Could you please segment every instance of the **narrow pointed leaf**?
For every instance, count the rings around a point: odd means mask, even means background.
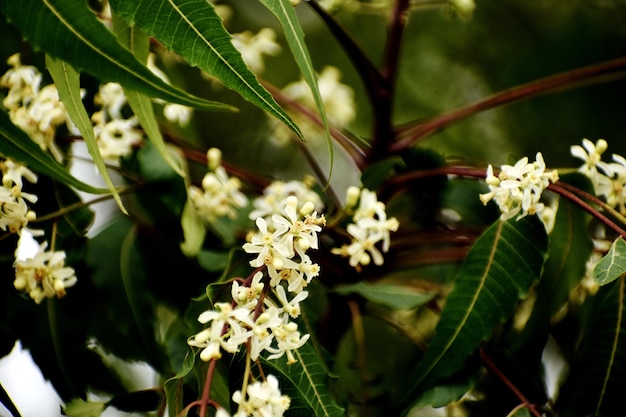
[[[36,49],[43,50],[52,57],[65,61],[81,72],[89,73],[102,81],[113,81],[118,82],[128,88],[139,91],[149,96],[194,107],[217,110],[233,110],[229,106],[195,97],[165,83],[136,59],[132,53],[117,42],[114,35],[100,22],[84,1],[66,0],[0,0],[0,13],[21,32],[22,36]]]
[[[289,414],[322,417],[344,416],[343,409],[338,406],[332,398],[329,391],[329,376],[320,358],[309,341],[293,353],[297,361],[293,364],[288,364],[285,356],[276,360],[261,360],[268,374],[273,374],[279,379],[281,392],[289,396],[292,400],[289,410]]]
[[[450,376],[461,368],[469,356],[475,352],[481,342],[489,338],[496,326],[506,320],[511,314],[516,304],[527,292],[529,288],[537,279],[542,267],[547,249],[547,237],[543,225],[534,216],[517,221],[498,222],[491,226],[476,242],[470,251],[462,268],[455,280],[455,287],[448,297],[434,336],[424,357],[419,363],[413,374],[414,378],[401,405],[405,408],[422,391],[438,380]]]
[[[564,411],[564,415],[585,416],[608,416],[615,415],[615,410],[623,409],[623,397],[626,390],[626,380],[624,376],[626,372],[626,322],[625,309],[626,305],[625,278],[621,278],[609,285],[602,287],[593,302],[597,308],[590,324],[588,333],[585,334],[581,354],[573,365],[574,373],[564,388],[556,408]]]
[[[60,164],[49,154],[43,151],[38,144],[31,140],[29,136],[12,123],[7,113],[0,109],[0,152],[3,156],[8,157],[25,165],[37,173],[48,176],[55,180],[89,193],[98,194],[107,193],[109,190],[94,187],[83,182],[72,176],[67,169]]]
[[[164,388],[169,415],[174,416],[181,416],[181,411],[186,405],[184,402],[182,395],[183,394],[182,390],[183,380],[193,369],[196,355],[193,352],[189,351],[185,357],[181,368],[176,375],[165,381]]]
[[[220,80],[227,87],[236,91],[247,100],[281,120],[300,136],[302,136],[298,128],[265,88],[260,84],[255,75],[245,64],[239,52],[231,43],[231,36],[224,27],[212,4],[205,0],[111,0],[111,5],[114,10],[127,19],[128,23],[139,25],[150,35],[158,39],[161,43],[181,56],[190,64],[199,68]]]
[[[59,93],[59,97],[70,117],[79,130],[86,144],[93,161],[120,209],[123,213],[127,214],[117,190],[111,178],[96,141],[95,133],[88,114],[81,99],[79,75],[72,67],[62,61],[46,56],[46,66],[52,77]]]
[[[594,269],[594,280],[600,285],[605,285],[617,279],[626,273],[626,241],[619,236],[613,243],[609,251],[599,262]]]
[[[590,216],[577,205],[562,198],[559,204],[552,235],[559,237],[550,240],[549,256],[547,260],[539,283],[536,290],[537,296],[532,313],[518,341],[517,347],[527,342],[534,337],[544,337],[552,318],[563,306],[567,301],[571,291],[580,281],[585,274],[587,261],[593,248],[593,244],[588,233],[588,227]]]
[[[186,176],[185,172],[172,156],[166,145],[158,125],[151,100],[146,96],[136,91],[125,88],[124,93],[133,112],[137,117],[140,124],[147,136],[161,156],[176,173],[182,177]],[[125,20],[114,15],[113,19],[115,32],[118,39],[122,44],[132,51],[142,63],[146,63],[149,52],[149,37],[137,26],[130,27]]]
[[[310,88],[323,123],[330,157],[330,168],[329,179],[332,174],[333,160],[333,150],[328,121],[323,102],[318,86],[317,79],[317,75],[313,67],[312,60],[305,42],[305,34],[301,27],[294,7],[289,0],[261,0],[261,3],[273,13],[277,18],[281,25],[288,44],[304,79]]]

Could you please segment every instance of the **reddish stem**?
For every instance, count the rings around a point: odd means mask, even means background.
[[[542,417],[542,414],[537,410],[535,405],[530,402],[524,395],[507,377],[496,365],[489,357],[481,347],[480,352],[480,356],[483,362],[488,369],[497,376],[526,407],[534,417]]]
[[[507,104],[537,96],[575,85],[584,81],[591,82],[600,82],[605,81],[604,76],[618,70],[626,68],[626,56],[602,63],[568,71],[520,85],[500,92],[477,102],[443,114],[426,121],[414,124],[399,131],[397,141],[389,148],[393,154],[408,148],[421,139],[428,135],[444,128],[453,123],[483,111]]]
[[[212,359],[209,363],[209,367],[207,371],[203,392],[200,402],[200,408],[199,413],[200,417],[205,417],[207,408],[211,401],[210,398],[210,390],[212,382],[212,378],[215,370],[216,359]]]

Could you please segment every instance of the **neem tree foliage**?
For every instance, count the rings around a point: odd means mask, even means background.
[[[441,415],[600,416],[619,410],[625,386],[626,159],[618,154],[606,157],[610,140],[621,125],[625,59],[612,50],[625,39],[621,24],[624,6],[576,4],[546,9],[513,1],[477,5],[467,0],[290,1],[124,0],[0,0],[3,29],[0,126],[0,268],[0,354],[7,355],[19,341],[63,399],[62,410],[68,416],[98,416],[108,407],[160,416],[338,416]],[[154,386],[138,388],[127,371],[133,362],[147,363],[155,372]],[[116,202],[104,226],[92,227],[100,201]],[[103,180],[93,185],[70,168],[85,161]],[[15,417],[21,414],[2,387],[0,401]],[[566,364],[567,372],[550,372],[547,357]],[[583,164],[561,169],[549,161],[575,159]]]

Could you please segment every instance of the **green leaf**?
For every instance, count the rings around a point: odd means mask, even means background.
[[[588,332],[583,336],[582,348],[572,367],[573,374],[564,388],[557,404],[557,409],[563,409],[570,412],[563,415],[584,416],[590,415],[597,416],[610,416],[623,406],[623,398],[626,391],[626,380],[624,376],[626,372],[626,308],[625,277],[609,285],[603,286],[592,301],[595,310],[590,316],[591,321]]]
[[[197,255],[202,247],[206,234],[206,229],[203,220],[197,212],[191,200],[187,199],[186,203],[183,209],[181,220],[181,224],[184,236],[184,240],[180,245],[181,250],[184,255],[189,257],[193,257]]]
[[[260,0],[262,4],[272,12],[278,19],[282,27],[284,35],[302,75],[312,92],[317,109],[321,117],[324,126],[330,159],[330,168],[329,179],[332,175],[333,161],[333,149],[328,120],[321,95],[318,87],[317,76],[312,64],[312,60],[305,42],[305,36],[295,11],[295,7],[291,4],[290,0]]]
[[[395,309],[412,309],[424,304],[434,297],[434,293],[426,293],[419,291],[412,287],[404,285],[388,284],[360,282],[358,283],[339,287],[335,289],[336,293],[344,295],[353,293],[361,296],[370,301]]]
[[[626,273],[626,241],[619,236],[613,243],[607,254],[598,262],[593,272],[595,281],[600,285],[605,285],[619,278]]]
[[[527,406],[520,406],[513,410],[507,417],[531,417],[531,415],[530,411]]]
[[[100,152],[90,118],[83,104],[81,97],[79,75],[73,68],[63,61],[57,60],[46,55],[46,66],[52,77],[59,93],[59,97],[63,104],[68,114],[81,133],[86,144],[93,161],[120,209],[123,213],[127,214],[120,197],[117,189],[113,183],[103,158]]]
[[[114,35],[100,22],[84,1],[66,0],[0,0],[0,13],[21,32],[22,36],[32,44],[34,48],[42,50],[52,57],[67,62],[79,71],[88,73],[103,81],[113,81],[152,97],[156,97],[167,101],[200,108],[218,110],[233,110],[225,104],[208,101],[192,96],[164,82],[138,61],[132,53],[117,42]]]
[[[577,205],[561,198],[556,216],[554,227],[551,234],[549,250],[549,255],[536,290],[537,296],[532,313],[516,343],[520,345],[537,336],[543,338],[552,318],[563,306],[567,301],[571,291],[585,274],[587,261],[593,248],[593,243],[588,233],[588,225],[590,216]]]
[[[50,155],[42,150],[39,145],[32,141],[28,135],[13,124],[5,111],[0,110],[0,153],[5,157],[9,157],[27,166],[34,171],[40,174],[48,176],[58,181],[74,187],[82,191],[94,194],[100,194],[107,193],[109,190],[94,187],[79,180],[74,177]]]
[[[423,358],[413,372],[412,383],[400,405],[407,408],[419,392],[438,380],[450,376],[461,368],[467,359],[492,333],[495,327],[510,316],[516,304],[527,292],[529,288],[536,280],[542,268],[547,247],[547,238],[543,224],[535,216],[517,221],[497,222],[488,229],[475,243],[470,251],[460,272],[456,277],[454,289],[448,297],[434,336]]]
[[[66,405],[63,411],[66,416],[71,417],[100,417],[106,408],[106,404],[104,402],[88,401],[78,398],[74,399]]]
[[[166,145],[157,122],[152,103],[148,97],[135,91],[124,88],[124,93],[133,112],[136,116],[141,126],[151,142],[160,155],[176,173],[182,177],[186,177],[186,172],[178,161],[173,157],[171,152]],[[146,63],[149,51],[149,37],[140,28],[135,26],[131,27],[122,19],[114,16],[114,23],[116,34],[121,43],[135,53],[137,57],[142,63]]]
[[[293,353],[298,362],[289,365],[285,356],[278,359],[270,361],[263,359],[261,361],[267,370],[267,374],[273,374],[279,379],[281,392],[289,396],[293,400],[288,411],[289,415],[301,415],[321,417],[344,416],[343,409],[337,406],[330,394],[329,387],[329,376],[319,356],[310,343],[306,343]]]
[[[150,35],[155,37],[164,45],[178,54],[190,64],[199,68],[223,82],[225,86],[236,91],[247,100],[281,120],[302,138],[298,128],[265,88],[260,84],[255,75],[245,64],[240,54],[231,43],[231,36],[224,27],[212,4],[205,0],[111,0],[111,5],[114,10],[125,18],[131,24],[138,24]]]
[[[179,414],[185,406],[182,396],[182,390],[183,380],[193,369],[196,355],[193,352],[189,351],[185,357],[181,368],[174,377],[170,378],[165,382],[164,386],[169,416],[185,416],[180,414]]]

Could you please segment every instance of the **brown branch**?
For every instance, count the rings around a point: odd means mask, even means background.
[[[487,368],[499,378],[511,391],[522,403],[529,411],[533,416],[538,417],[542,417],[542,414],[537,410],[536,406],[529,401],[524,395],[513,383],[496,365],[489,357],[486,353],[482,347],[480,350],[480,355],[481,359]]]
[[[626,73],[616,71],[626,69],[626,56],[601,63],[568,71],[530,82],[502,91],[484,99],[425,121],[416,122],[398,131],[397,136],[397,141],[391,145],[390,151],[394,153],[408,148],[421,139],[456,122],[481,112],[501,106],[541,95],[576,87],[583,83],[588,84],[604,82],[618,78],[624,78]],[[613,75],[611,78],[606,75]]]

